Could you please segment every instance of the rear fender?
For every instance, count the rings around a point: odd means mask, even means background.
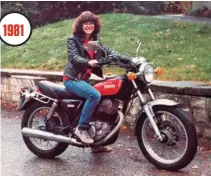
[[[25,110],[36,100],[31,99],[27,100],[26,99],[19,101],[19,103],[17,109],[18,111]]]
[[[149,106],[149,107],[151,110],[152,112],[153,107],[160,106],[174,106],[176,107],[180,104],[172,100],[166,99],[156,99],[156,100],[149,102],[145,105],[143,106]],[[146,117],[143,107],[137,116],[136,119],[134,123],[134,133],[136,136],[136,131],[137,125],[140,119],[141,120],[145,115]]]

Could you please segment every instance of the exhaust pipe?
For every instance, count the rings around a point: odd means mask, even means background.
[[[40,130],[28,128],[24,127],[21,131],[23,136],[27,137],[43,139],[48,140],[59,142],[67,143],[74,146],[81,147],[85,147],[85,145],[76,141],[74,141],[69,137],[65,137],[67,136],[53,134],[53,133]]]
[[[48,140],[59,142],[67,143],[74,146],[81,147],[85,147],[88,145],[81,143],[77,142],[74,138],[74,142],[70,137],[65,137],[67,136],[53,134],[53,133],[40,130],[28,128],[24,127],[21,131],[23,136],[26,137],[36,138]],[[119,119],[119,121],[117,125],[106,137],[99,141],[90,145],[95,146],[101,145],[107,142],[120,128],[123,123],[124,119],[124,114],[120,111],[118,111]]]
[[[108,141],[109,139],[115,135],[115,133],[117,133],[124,121],[124,113],[123,115],[122,111],[118,111],[119,119],[119,121],[115,128],[104,138],[101,140],[97,142],[92,144],[94,146],[102,145]]]

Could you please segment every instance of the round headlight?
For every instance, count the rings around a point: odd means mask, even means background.
[[[144,75],[146,82],[150,83],[151,82],[153,81],[154,77],[154,70],[153,66],[149,64],[150,65],[146,65],[144,71]]]
[[[154,69],[152,65],[148,63],[144,63],[140,66],[139,71],[140,75],[139,76],[140,79],[145,82],[148,83],[152,82],[154,78]]]

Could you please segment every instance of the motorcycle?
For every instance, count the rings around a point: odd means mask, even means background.
[[[44,158],[53,158],[59,155],[65,151],[69,145],[83,148],[109,145],[114,143],[118,139],[119,133],[125,117],[128,104],[137,96],[140,100],[140,108],[134,124],[134,135],[136,135],[140,149],[147,160],[159,168],[171,171],[176,171],[185,167],[192,161],[197,151],[197,147],[198,141],[195,127],[188,117],[179,107],[177,102],[167,99],[156,99],[150,87],[150,83],[153,81],[155,74],[159,74],[160,69],[155,69],[151,63],[147,62],[144,57],[137,58],[142,62],[135,68],[125,66],[125,74],[121,76],[112,75],[92,84],[101,94],[101,100],[93,114],[88,133],[95,143],[87,145],[81,142],[74,133],[74,131],[78,123],[81,111],[86,100],[66,91],[64,86],[59,84],[44,80],[39,81],[36,86],[20,88],[20,95],[19,110],[25,110],[21,124],[21,130],[24,142],[30,151],[39,157]],[[121,65],[117,62],[112,64],[107,55],[106,62],[99,62],[100,66],[116,64]],[[89,46],[96,49],[103,49],[95,42],[90,42]],[[149,101],[145,100],[143,93],[147,93],[150,97]]]

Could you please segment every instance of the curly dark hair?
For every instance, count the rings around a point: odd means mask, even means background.
[[[101,28],[101,22],[100,18],[96,15],[89,11],[85,11],[79,15],[75,20],[72,26],[72,33],[77,36],[84,37],[84,33],[83,31],[82,24],[86,22],[93,22],[95,26],[95,28],[92,34],[92,36],[93,36],[99,33]]]

